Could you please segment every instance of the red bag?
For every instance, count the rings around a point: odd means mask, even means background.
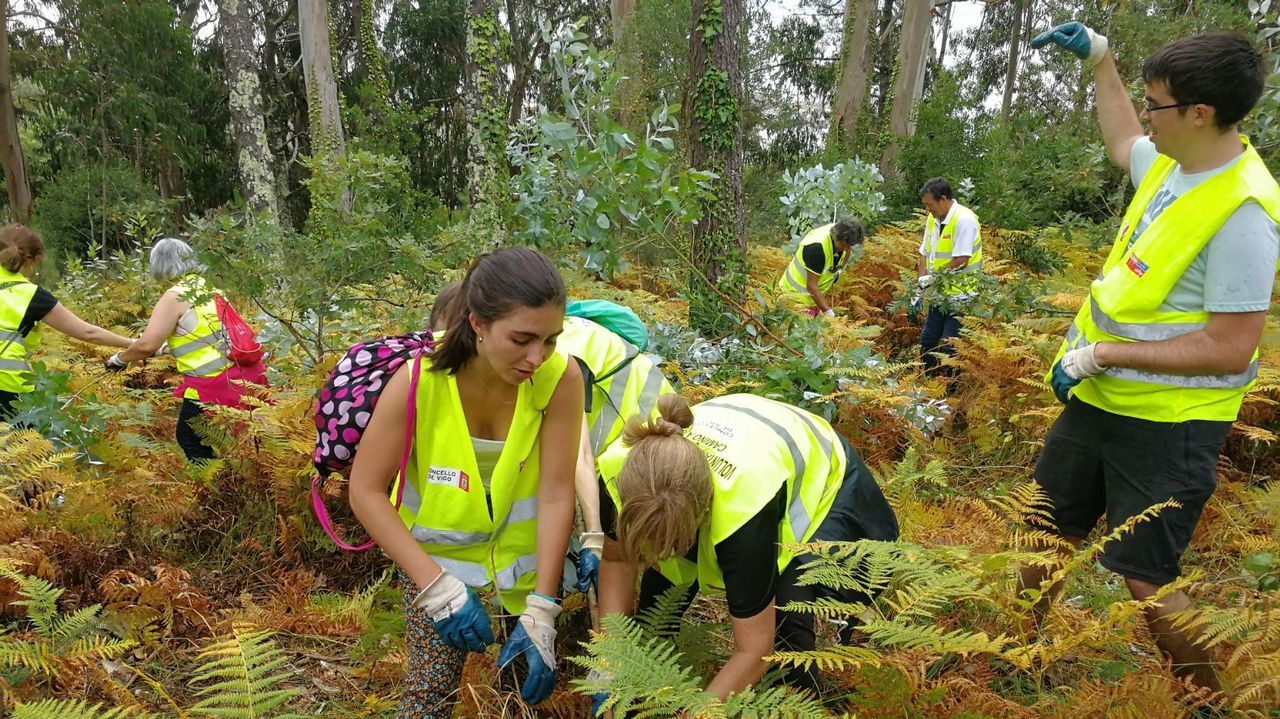
[[[256,339],[256,334],[252,328],[223,296],[215,293],[214,300],[217,315],[230,346],[229,359],[241,366],[252,366],[261,362],[264,352],[262,345]]]

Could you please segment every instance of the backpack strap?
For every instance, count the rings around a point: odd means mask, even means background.
[[[420,374],[421,362],[425,349],[418,349],[414,358],[406,411],[406,429],[398,476],[399,482],[394,504],[395,510],[399,509],[402,503],[404,488],[407,477],[407,463],[411,453],[413,440],[416,430],[416,395]],[[314,511],[326,535],[341,549],[357,552],[367,550],[375,546],[376,541],[371,539],[359,545],[349,545],[338,536],[323,500],[321,488],[324,480],[323,476],[317,475],[312,479],[311,496]]]
[[[394,504],[396,510],[401,508],[405,484],[407,480],[407,466],[416,432],[416,395],[421,372],[420,373],[423,350],[419,350],[415,355],[413,364],[407,403],[404,442],[399,469],[397,493]]]

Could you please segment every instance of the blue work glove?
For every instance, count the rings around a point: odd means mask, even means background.
[[[609,696],[607,693],[598,693],[592,695],[591,714],[592,717],[599,717],[601,714],[603,709],[604,703],[608,700]]]
[[[1061,360],[1053,364],[1051,375],[1051,385],[1057,399],[1064,404],[1068,403],[1070,390],[1080,383],[1081,379],[1075,379],[1066,374],[1062,367]]]
[[[1054,365],[1051,380],[1057,398],[1065,404],[1067,400],[1069,390],[1077,385],[1084,379],[1102,374],[1105,370],[1096,359],[1096,352],[1097,344],[1090,344],[1069,351]]]
[[[1106,37],[1097,33],[1080,22],[1072,21],[1055,27],[1036,36],[1030,44],[1033,49],[1038,49],[1052,43],[1065,49],[1084,61],[1087,67],[1091,68],[1097,65],[1106,56],[1108,49],[1108,41]]]
[[[590,717],[597,717],[601,716],[604,705],[609,700],[609,694],[606,692],[599,692],[591,695],[592,700]],[[612,681],[612,675],[608,673],[593,669],[588,672],[586,679],[590,681],[604,681],[608,682]]]
[[[532,592],[527,599],[525,612],[521,615],[516,626],[499,654],[498,663],[500,669],[505,668],[518,657],[524,656],[528,669],[527,676],[521,688],[521,696],[527,704],[535,705],[548,698],[554,689],[557,677],[554,644],[556,636],[555,621],[562,609],[553,598]]]
[[[422,590],[413,601],[413,606],[425,609],[432,620],[436,631],[446,644],[465,651],[483,652],[488,644],[495,643],[489,616],[473,590],[447,572],[442,572],[428,587]]]
[[[580,549],[577,554],[576,565],[576,581],[575,585],[578,591],[585,593],[593,586],[597,586],[604,541],[604,534],[600,532],[583,532],[579,538]]]

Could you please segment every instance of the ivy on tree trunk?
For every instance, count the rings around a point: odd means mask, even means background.
[[[506,117],[501,96],[501,78],[499,72],[499,50],[502,44],[502,32],[494,0],[469,0],[467,19],[467,55],[464,94],[468,131],[468,183],[471,207],[470,224],[473,229],[486,233],[493,245],[503,234],[502,209],[506,194]]]
[[[690,249],[692,264],[689,286],[689,319],[691,326],[708,335],[722,334],[734,328],[733,309],[725,300],[741,303],[746,295],[746,245],[743,220],[742,177],[742,56],[741,49],[743,0],[693,0],[690,40],[690,166],[716,173],[708,199],[703,202],[702,218],[693,228]]]

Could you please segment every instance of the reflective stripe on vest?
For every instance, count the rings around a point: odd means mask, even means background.
[[[793,300],[811,305],[814,301],[807,288],[809,270],[804,261],[803,255],[806,248],[814,244],[819,244],[823,252],[823,269],[818,275],[818,288],[824,295],[829,292],[838,279],[841,268],[835,268],[835,252],[831,231],[835,224],[829,224],[811,230],[801,240],[792,259],[784,270],[778,284],[778,290]]]
[[[1210,318],[1209,311],[1181,312],[1160,309],[1191,264],[1241,204],[1256,201],[1274,221],[1280,222],[1280,188],[1248,141],[1241,137],[1245,153],[1232,165],[1173,201],[1136,239],[1132,239],[1147,207],[1177,165],[1173,159],[1160,155],[1140,183],[1099,277],[1091,283],[1089,300],[1081,306],[1054,360],[1054,364],[1068,351],[1101,341],[1122,342],[1166,340],[1204,329]],[[1114,367],[1077,385],[1072,392],[1084,402],[1116,414],[1161,422],[1180,422],[1190,420],[1235,421],[1244,396],[1258,375],[1257,349],[1245,371],[1228,375],[1184,375]]]
[[[625,419],[636,415],[647,420],[657,417],[657,397],[674,391],[662,374],[657,357],[640,353],[636,347],[601,325],[584,318],[566,317],[563,331],[557,344],[559,350],[582,360],[597,378],[592,389],[593,401],[588,416],[588,436],[594,455],[599,457],[609,445],[621,435]]]
[[[33,328],[25,339],[19,330],[38,287],[22,275],[0,268],[0,390],[15,393],[25,393],[34,389],[29,361],[30,353],[39,342],[40,334],[39,323]]]
[[[406,527],[435,561],[463,582],[473,587],[496,586],[505,610],[516,614],[523,612],[525,599],[536,581],[537,491],[540,477],[539,452],[543,413],[567,365],[567,356],[556,351],[537,369],[531,379],[519,385],[510,427],[487,491],[478,470],[454,374],[431,371],[429,359],[423,362],[416,392],[417,424],[399,514]],[[401,490],[398,476],[392,495]]]
[[[170,350],[175,359],[178,370],[184,375],[199,378],[216,376],[231,366],[229,343],[218,318],[212,295],[217,291],[209,288],[203,278],[190,274],[168,291],[175,293],[180,300],[187,303],[195,314],[197,322],[196,327],[186,334],[179,334],[176,327],[168,339]]]
[[[926,213],[926,241],[929,245],[928,266],[931,272],[941,272],[945,270],[958,274],[975,274],[981,272],[983,261],[983,255],[980,223],[978,232],[974,239],[971,253],[965,267],[953,270],[946,270],[953,258],[955,230],[959,219],[969,217],[978,222],[976,214],[959,203],[953,205],[951,222],[943,226],[941,233],[935,237],[937,221],[932,214]],[[952,280],[950,289],[952,294],[963,294],[975,290],[977,286],[976,280],[972,279]]]

